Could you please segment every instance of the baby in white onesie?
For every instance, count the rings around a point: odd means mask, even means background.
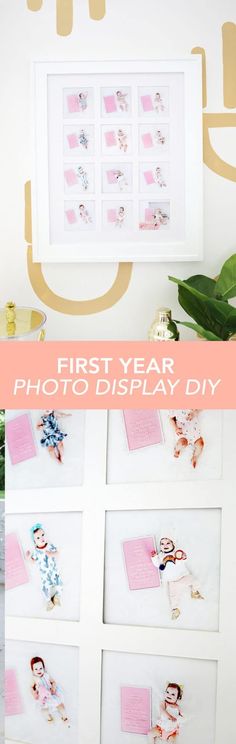
[[[200,593],[192,575],[189,570],[186,562],[187,556],[183,550],[176,550],[175,546],[171,538],[167,537],[162,537],[160,541],[160,548],[159,553],[153,551],[151,555],[151,560],[155,567],[159,569],[161,582],[167,586],[172,614],[172,620],[177,620],[181,612],[181,604],[183,595],[190,590],[192,599],[204,599]]]

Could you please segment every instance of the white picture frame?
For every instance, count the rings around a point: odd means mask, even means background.
[[[193,55],[182,60],[39,62],[33,63],[33,171],[32,184],[33,206],[33,261],[38,262],[59,262],[140,261],[144,262],[169,261],[198,261],[203,255],[202,111],[201,56]]]
[[[107,485],[107,411],[86,411],[84,483],[80,488],[63,488],[64,497],[58,506],[57,489],[39,490],[39,502],[33,501],[29,488],[22,492],[16,490],[6,493],[6,514],[48,512],[69,512],[80,511],[83,515],[81,597],[81,609],[80,622],[54,620],[50,617],[46,620],[11,616],[6,618],[6,639],[59,645],[79,648],[80,660],[78,672],[79,678],[79,727],[78,744],[92,744],[101,742],[102,660],[102,652],[114,652],[132,654],[210,661],[217,663],[217,683],[215,737],[214,744],[222,744],[223,740],[233,741],[234,728],[235,630],[235,598],[231,588],[236,569],[235,550],[235,521],[236,517],[234,452],[235,444],[235,411],[222,411],[223,428],[222,447],[222,469],[219,477],[211,481],[140,483]],[[219,631],[195,631],[148,627],[106,625],[103,621],[105,526],[106,512],[138,510],[199,509],[217,509],[222,511],[220,598]],[[6,744],[10,744],[10,738],[6,735]],[[121,683],[126,684],[125,673]],[[19,736],[18,744],[23,744]]]

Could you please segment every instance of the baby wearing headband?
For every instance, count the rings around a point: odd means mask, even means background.
[[[34,546],[32,553],[29,549],[26,553],[26,559],[37,565],[40,573],[42,590],[43,596],[46,601],[46,610],[51,610],[56,606],[60,606],[63,583],[58,570],[56,560],[56,556],[59,554],[57,548],[52,544],[48,543],[43,527],[41,523],[37,523],[32,526],[30,531]]]

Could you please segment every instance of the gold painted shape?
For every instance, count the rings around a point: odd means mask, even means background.
[[[200,47],[194,47],[192,50],[192,54],[196,54],[201,55],[202,59],[202,105],[204,109],[207,105],[207,83],[206,62],[206,54],[204,48]]]
[[[43,2],[43,0],[27,0],[27,6],[29,10],[34,11],[38,11],[42,8]]]
[[[26,307],[18,307],[14,306],[14,316],[9,317],[8,308],[0,308],[0,339],[6,340],[9,338],[19,338],[23,339],[33,334],[38,331],[40,333],[44,330],[43,327],[46,321],[45,313],[35,309]]]
[[[73,0],[57,0],[56,5],[57,21],[56,19],[57,30],[57,34],[61,36],[66,36],[71,34],[73,27]]]
[[[210,128],[236,127],[236,114],[226,113],[203,113],[203,137],[204,159],[205,164],[215,173],[229,180],[236,182],[236,167],[226,162],[216,153],[211,144],[210,137]]]
[[[222,25],[223,53],[223,73],[224,95],[224,104],[227,109],[236,108],[236,24],[234,23],[228,22]]]
[[[25,239],[28,244],[27,257],[27,261],[28,273],[32,288],[37,296],[44,304],[61,313],[71,315],[86,315],[95,314],[108,309],[117,303],[123,296],[126,292],[129,286],[132,274],[133,263],[119,263],[117,273],[114,283],[107,292],[100,296],[93,299],[85,300],[71,300],[60,296],[53,292],[47,284],[42,271],[42,265],[38,263],[33,263],[32,252],[32,223],[31,200],[31,183],[29,180],[25,185]]]
[[[106,13],[106,0],[88,0],[89,4],[89,14],[91,19],[94,20],[102,20],[104,17]]]

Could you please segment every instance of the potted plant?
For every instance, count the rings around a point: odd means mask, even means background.
[[[229,341],[236,333],[236,308],[229,303],[230,299],[236,297],[236,254],[233,254],[223,265],[219,276],[214,279],[208,277],[204,275],[195,275],[183,281],[174,277],[169,276],[170,281],[178,284],[178,297],[180,305],[193,320],[192,322],[175,320],[175,322],[193,329],[202,339],[213,341]]]

